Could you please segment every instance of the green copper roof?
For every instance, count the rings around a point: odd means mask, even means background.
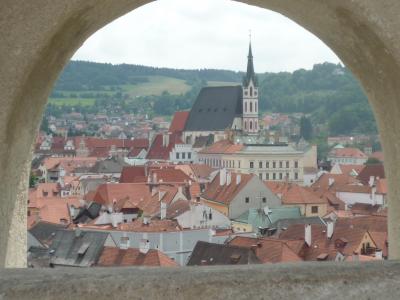
[[[234,221],[246,224],[251,224],[254,230],[260,228],[258,227],[264,228],[268,228],[271,224],[276,222],[281,219],[289,219],[300,218],[301,216],[300,207],[279,207],[277,208],[272,208],[268,209],[268,215],[265,213],[268,208],[259,209],[251,208],[236,219]]]

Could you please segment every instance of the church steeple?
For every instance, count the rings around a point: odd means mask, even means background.
[[[249,49],[247,67],[247,72],[245,77],[244,78],[243,82],[244,86],[248,86],[250,82],[251,79],[256,87],[257,85],[257,80],[254,69],[253,58],[252,52],[251,41],[249,43]]]

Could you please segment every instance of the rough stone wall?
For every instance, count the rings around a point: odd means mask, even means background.
[[[314,262],[310,263],[228,266],[172,268],[95,268],[7,270],[0,270],[0,299],[29,299],[89,299],[99,300],[120,299],[270,299],[276,300],[283,299],[388,299],[400,299],[400,290],[397,285],[400,280],[400,262],[349,263]]]
[[[150,1],[146,0],[39,0],[32,1],[15,0],[3,0],[0,6],[0,106],[0,255],[0,266],[25,266],[26,196],[28,168],[31,147],[50,91],[58,75],[73,54],[91,34],[118,17]],[[377,119],[383,145],[387,174],[389,178],[389,218],[390,258],[400,258],[400,222],[394,222],[400,219],[400,186],[396,183],[400,175],[400,164],[396,159],[400,154],[400,102],[398,98],[400,94],[400,17],[400,2],[396,0],[377,1],[373,0],[242,0],[248,3],[280,12],[315,34],[333,50],[360,80],[369,98]]]

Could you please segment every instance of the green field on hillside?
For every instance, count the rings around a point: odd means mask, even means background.
[[[49,103],[60,106],[90,106],[94,105],[95,101],[95,99],[79,98],[49,98]]]
[[[207,84],[209,86],[236,86],[241,84],[237,82],[233,82],[217,81],[208,81]]]
[[[125,92],[134,97],[147,96],[153,95],[157,96],[162,94],[162,92],[166,91],[171,94],[176,95],[183,94],[189,91],[191,87],[183,80],[170,77],[158,76],[148,76],[149,82],[142,83],[131,85],[124,85],[120,86],[123,90]]]

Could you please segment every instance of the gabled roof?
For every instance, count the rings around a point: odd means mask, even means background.
[[[280,194],[283,205],[302,204],[327,204],[327,200],[323,197],[319,197],[318,195],[307,189],[298,185],[293,183],[283,182],[278,182],[264,181],[265,185],[269,188],[276,194]]]
[[[227,86],[225,87],[204,87],[200,92],[194,104],[193,105],[186,123],[185,131],[223,131],[227,129],[231,129],[235,116],[241,116],[243,110],[242,105],[243,94],[241,86]]]
[[[384,164],[372,164],[370,165],[366,165],[364,169],[360,172],[357,178],[358,179],[364,184],[368,184],[371,176],[375,177],[375,180],[377,177],[381,178],[385,178]]]
[[[50,260],[52,265],[64,266],[87,267],[92,266],[96,264],[100,256],[106,240],[109,234],[104,232],[86,231],[76,231],[58,230],[50,248],[50,249],[55,251]]]
[[[209,200],[227,205],[231,204],[230,203],[241,190],[247,185],[250,180],[257,175],[251,174],[245,174],[231,173],[231,182],[229,185],[225,184],[221,186],[220,183],[220,179],[221,171],[213,180],[208,186],[206,190],[202,196],[207,200]],[[237,178],[239,175],[241,179],[239,184],[236,184]]]
[[[200,153],[205,154],[218,154],[235,153],[243,149],[243,145],[241,144],[233,144],[231,141],[227,140],[223,140],[217,142],[206,148],[201,150]]]
[[[255,264],[259,264],[260,262],[256,255],[252,250],[245,247],[240,247],[231,245],[217,244],[200,241],[198,241],[188,261],[187,266],[217,265],[232,265]]]
[[[182,133],[184,130],[186,123],[187,120],[189,116],[190,111],[179,111],[175,113],[171,123],[169,130],[169,132],[174,133]]]
[[[46,245],[52,244],[51,243],[54,238],[57,231],[61,229],[66,229],[67,225],[60,224],[56,224],[43,221],[39,221],[29,229],[29,232],[38,240],[42,243]]]
[[[304,241],[298,240],[281,240],[275,239],[243,237],[237,236],[229,242],[229,245],[244,247],[249,249],[253,247],[255,254],[259,260],[263,263],[269,263],[292,262],[299,262],[304,260],[299,256],[300,251],[304,246]]]
[[[165,146],[163,143],[165,137],[161,134],[156,135],[156,136],[149,149],[147,154],[146,159],[159,160],[168,160],[169,158],[170,153],[177,143],[178,144],[183,144],[183,143],[178,134],[174,133],[170,134],[168,134],[168,142]]]
[[[120,179],[120,183],[133,183],[146,182],[147,180],[145,169],[145,166],[124,166],[122,170]]]
[[[97,265],[103,267],[111,267],[134,266],[159,267],[174,267],[178,266],[178,264],[162,252],[158,250],[151,249],[146,253],[141,253],[139,249],[135,248],[122,249],[115,247],[104,247],[103,251],[100,257]]]
[[[328,190],[335,191],[338,187],[349,184],[355,184],[360,182],[359,180],[349,175],[345,174],[334,174],[324,173],[319,177],[317,181],[312,184],[311,187],[312,190],[317,190],[326,191]],[[331,185],[329,184],[332,183]]]
[[[329,156],[339,157],[348,158],[360,158],[367,159],[368,157],[367,155],[357,148],[335,148],[330,152]]]

